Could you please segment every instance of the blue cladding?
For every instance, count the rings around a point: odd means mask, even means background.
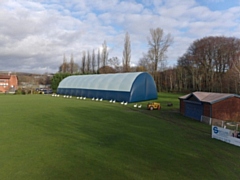
[[[142,74],[140,74],[135,80],[133,84],[131,92],[133,92],[130,98],[130,102],[136,102],[140,101],[153,99],[157,99],[157,93],[155,83],[151,75],[149,75],[149,76],[144,73]]]
[[[77,76],[83,81],[87,83],[80,83],[79,88],[73,82],[73,78],[67,78],[63,79],[64,83],[61,82],[58,87],[57,92],[59,94],[66,95],[79,96],[90,98],[102,98],[105,100],[115,100],[120,102],[124,101],[125,102],[136,102],[148,100],[157,99],[157,92],[155,83],[151,75],[145,72],[141,73],[123,73],[103,75],[106,80],[102,82],[103,77],[100,75],[83,75]],[[101,83],[107,82],[105,87],[117,87],[117,85],[112,84],[118,82],[125,83],[124,85],[118,87],[124,87],[123,89],[119,88],[118,90],[106,89],[93,89],[93,85],[89,86],[90,89],[86,88],[88,81],[92,81],[90,77],[94,78],[95,82],[101,81]],[[75,75],[74,77],[74,82],[78,81],[77,80]],[[126,87],[131,87],[128,91]],[[66,84],[70,84],[68,88]],[[70,85],[74,84],[74,88]],[[114,79],[114,82],[109,80]]]
[[[186,116],[200,121],[201,119],[201,117],[203,113],[203,106],[200,102],[196,103],[198,102],[189,102],[185,101],[185,114]]]

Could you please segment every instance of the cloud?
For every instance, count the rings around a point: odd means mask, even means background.
[[[132,64],[137,64],[138,60],[142,57],[142,53],[148,50],[147,38],[149,35],[149,29],[159,27],[163,29],[165,34],[171,33],[174,38],[174,43],[169,49],[167,54],[168,58],[168,64],[173,65],[177,63],[177,58],[183,54],[194,40],[212,35],[239,36],[240,23],[240,7],[235,4],[224,9],[214,10],[203,1],[191,0],[180,1],[176,0],[103,0],[96,1],[94,0],[63,0],[59,1],[53,0],[40,0],[26,1],[23,3],[19,0],[0,1],[0,70],[13,71],[21,71],[41,73],[50,72],[55,73],[62,62],[64,53],[69,60],[72,53],[77,64],[81,64],[81,55],[83,51],[91,51],[100,47],[105,39],[110,49],[109,57],[118,57],[121,61],[125,33],[129,32],[131,40],[132,56]],[[225,4],[225,1],[215,1],[211,3]]]

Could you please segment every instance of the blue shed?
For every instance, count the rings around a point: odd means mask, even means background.
[[[134,72],[132,73],[125,73],[107,74],[85,75],[75,75],[67,77],[61,81],[58,87],[57,92],[59,94],[65,95],[80,96],[90,98],[102,98],[105,100],[115,100],[120,102],[124,101],[125,102],[136,102],[148,100],[157,99],[157,92],[155,83],[152,76],[148,73],[144,72]]]
[[[200,121],[202,117],[203,116],[224,120],[236,120],[240,118],[240,97],[239,95],[224,93],[201,92],[200,92],[195,92],[179,97],[180,103],[180,112],[184,115],[186,116]]]

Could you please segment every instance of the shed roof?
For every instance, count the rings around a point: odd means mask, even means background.
[[[11,76],[9,75],[0,75],[0,79],[10,79]]]
[[[74,88],[102,90],[122,91],[129,92],[131,91],[131,88],[134,81],[140,74],[143,74],[143,72],[136,72],[132,73],[126,73],[108,74],[88,75],[80,75],[70,76],[66,78],[61,81],[58,87],[61,88]]]
[[[195,92],[188,94],[184,96],[179,97],[179,99],[187,99],[192,96],[195,96],[198,100],[202,102],[206,102],[212,104],[214,104],[215,103],[231,97],[236,97],[240,98],[240,96],[235,94],[222,93],[218,93],[204,92]]]

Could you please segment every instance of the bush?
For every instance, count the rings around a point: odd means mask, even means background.
[[[23,88],[19,88],[17,89],[15,94],[19,94],[18,95],[20,94],[25,95],[26,94],[26,90]]]

